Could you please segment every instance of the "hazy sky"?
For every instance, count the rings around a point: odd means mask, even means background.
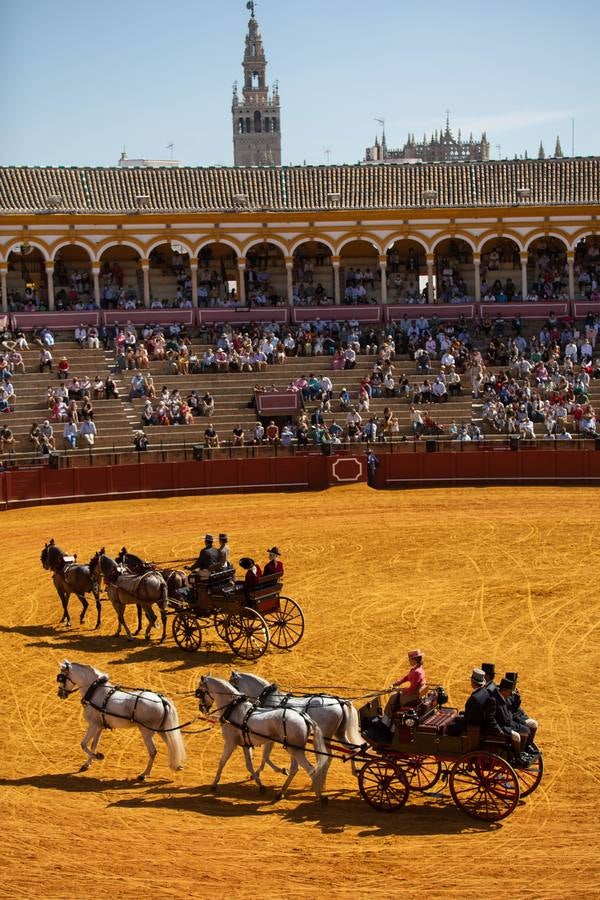
[[[536,152],[541,138],[550,153],[559,133],[564,154],[571,154],[571,118],[575,119],[575,155],[600,154],[600,101],[597,70],[600,0],[508,0],[495,4],[470,0],[380,0],[375,4],[354,0],[258,0],[256,8],[267,56],[269,84],[278,78],[282,105],[283,163],[324,164],[328,148],[331,163],[357,162],[379,128],[374,118],[385,117],[388,147],[403,146],[409,130],[419,136],[443,125],[447,108],[455,131],[487,131],[493,157]],[[189,165],[233,164],[231,110],[232,82],[239,79],[248,17],[245,0],[183,0],[167,3],[156,0],[0,0],[0,164],[115,165],[124,145],[130,157],[168,158],[167,144],[174,142],[174,157]]]

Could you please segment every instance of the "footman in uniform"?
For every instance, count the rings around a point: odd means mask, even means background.
[[[269,555],[269,560],[266,564],[263,571],[263,575],[271,575],[276,574],[280,577],[282,577],[284,573],[284,568],[283,564],[279,558],[281,554],[279,550],[276,546],[274,546],[267,551]]]

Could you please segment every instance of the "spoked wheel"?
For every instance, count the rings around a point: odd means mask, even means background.
[[[179,613],[174,616],[172,627],[172,631],[173,637],[178,646],[187,652],[193,652],[198,650],[202,641],[202,630],[197,618],[189,613]]]
[[[405,804],[409,794],[409,784],[405,772],[389,760],[381,758],[367,762],[360,771],[358,777],[358,785],[361,796],[372,807],[379,811],[390,812],[397,810]]]
[[[215,612],[214,614],[213,621],[214,627],[217,634],[223,641],[227,641],[227,625],[229,616],[220,612]]]
[[[432,788],[439,780],[441,773],[441,764],[435,757],[421,756],[415,756],[401,761],[402,768],[406,775],[410,790],[422,792]]]
[[[292,598],[279,597],[279,609],[263,614],[269,629],[271,643],[278,649],[288,650],[298,644],[304,634],[304,616],[301,608]]]
[[[235,654],[245,659],[254,660],[262,656],[268,647],[270,640],[269,630],[265,620],[260,613],[247,607],[243,607],[240,612],[229,616],[226,625],[226,635],[225,639]]]
[[[518,778],[520,789],[520,798],[528,796],[536,790],[542,780],[544,768],[543,765],[543,758],[540,753],[536,759],[528,769],[517,768],[515,771]]]
[[[519,780],[515,772],[507,761],[494,754],[478,751],[473,751],[459,758],[451,769],[449,781],[450,792],[455,803],[463,812],[475,818],[487,821],[497,821],[503,819],[512,813],[517,805],[520,795]]]

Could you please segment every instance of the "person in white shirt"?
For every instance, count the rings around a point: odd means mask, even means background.
[[[87,330],[84,324],[82,323],[74,329],[74,340],[78,343],[81,348],[83,348],[87,340]]]
[[[356,353],[354,349],[349,345],[344,352],[344,357],[345,361],[344,368],[347,369],[353,369],[356,365]]]
[[[441,378],[437,377],[435,380],[432,387],[432,391],[434,402],[446,402],[448,398],[447,390],[445,385]]]
[[[67,448],[75,449],[77,444],[77,426],[73,423],[66,422],[63,429],[63,436],[65,444]]]
[[[445,367],[449,368],[455,364],[455,357],[448,351],[443,354],[441,360],[441,364]]]
[[[95,423],[91,420],[84,420],[81,424],[79,433],[84,445],[93,446],[95,441],[97,430]]]

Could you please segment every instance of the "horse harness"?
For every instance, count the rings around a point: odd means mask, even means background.
[[[269,711],[268,708],[259,707],[256,702],[241,693],[227,705],[220,717],[221,721],[237,728],[242,733],[243,746],[251,748],[254,746],[251,740],[252,735],[270,740],[274,740],[270,736],[257,732],[250,728],[248,723],[252,715],[258,711]],[[303,749],[297,745],[290,745],[287,739],[286,714],[289,708],[288,701],[291,695],[286,695],[282,700],[280,706],[274,709],[283,709],[282,721],[283,729],[283,741],[273,741],[279,743],[285,748],[291,747],[297,749]],[[229,716],[239,704],[246,701],[250,701],[250,705],[241,723],[232,722]],[[315,724],[305,712],[298,710],[291,710],[302,717],[306,724],[309,738]],[[262,690],[260,697],[267,696],[277,690],[277,686],[273,684]]]
[[[109,685],[103,699],[102,705],[95,704],[92,699],[97,688],[107,684],[109,676],[103,675],[96,679],[87,690],[81,702],[83,706],[90,706],[101,714],[102,728],[112,730],[112,726],[108,722],[105,716],[124,719],[144,727],[149,727],[136,721],[135,715],[139,701],[147,691],[143,689],[128,690],[119,685]],[[135,698],[131,715],[124,715],[108,711],[107,706],[110,699],[118,690]],[[162,719],[158,728],[148,728],[152,731],[161,732],[169,709],[168,702],[162,694],[156,694],[162,703],[163,707]]]

